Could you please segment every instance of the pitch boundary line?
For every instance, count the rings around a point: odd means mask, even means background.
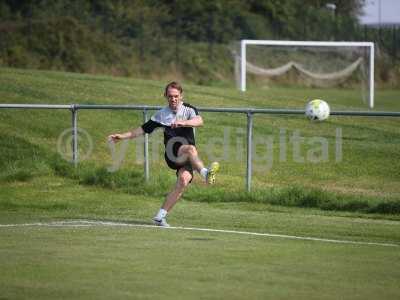
[[[148,228],[167,230],[177,230],[192,231],[211,232],[258,236],[271,237],[311,241],[324,242],[342,244],[367,245],[394,247],[400,247],[400,244],[389,243],[369,242],[347,240],[331,239],[302,236],[287,235],[283,234],[263,233],[244,231],[228,230],[207,228],[191,227],[161,227],[153,225],[124,223],[122,222],[102,221],[80,220],[71,220],[69,221],[58,221],[45,223],[41,222],[33,223],[7,224],[0,224],[0,228],[21,227],[32,227],[36,226],[47,227],[83,227],[104,226],[125,227]]]

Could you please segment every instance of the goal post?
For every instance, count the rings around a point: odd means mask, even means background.
[[[354,62],[342,70],[328,74],[314,73],[308,71],[301,67],[303,66],[295,62],[290,62],[278,68],[268,70],[260,68],[248,62],[248,56],[247,54],[248,46],[253,45],[260,46],[283,47],[320,48],[342,48],[346,49],[353,48],[362,48],[368,50],[368,58],[366,62],[364,62],[367,67],[368,71],[367,86],[368,84],[368,103],[370,108],[374,108],[374,42],[361,42],[327,41],[295,41],[273,40],[249,40],[245,39],[240,41],[240,62],[238,65],[240,69],[239,75],[240,77],[240,90],[244,92],[246,89],[246,76],[249,71],[249,68],[252,68],[254,74],[271,74],[273,71],[282,73],[294,67],[301,72],[316,79],[326,79],[330,78],[337,79],[340,75],[348,76],[357,68],[360,63],[358,60]]]

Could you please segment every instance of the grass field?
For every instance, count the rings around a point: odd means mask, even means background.
[[[61,158],[57,145],[60,135],[72,125],[69,111],[19,110],[0,110],[0,242],[0,299],[124,298],[147,299],[157,297],[169,299],[322,299],[398,299],[400,295],[398,284],[400,277],[400,120],[394,118],[334,117],[323,123],[311,123],[301,116],[278,116],[256,115],[254,137],[257,143],[252,193],[244,192],[246,115],[204,113],[205,126],[196,131],[198,146],[206,163],[217,158],[223,166],[216,186],[209,188],[197,177],[168,219],[172,226],[271,234],[259,236],[235,233],[137,227],[133,225],[147,225],[176,179],[164,166],[160,133],[150,136],[151,156],[150,182],[144,183],[142,161],[142,141],[129,142],[120,169],[112,174],[106,170],[113,163],[105,138],[108,134],[138,126],[142,121],[142,112],[124,111],[79,111],[79,127],[88,133],[94,145],[89,157],[76,168]],[[141,104],[162,105],[163,82],[123,78],[0,68],[0,103],[95,104]],[[280,87],[258,88],[242,94],[230,86],[197,86],[187,83],[185,87],[187,101],[195,106],[302,108],[308,98],[325,98],[334,110],[367,110],[349,90],[324,90]],[[376,110],[400,111],[399,90],[377,90]],[[3,226],[13,224],[52,223],[67,220],[113,221],[121,225],[63,226]],[[315,140],[327,142],[329,154],[323,161]],[[338,128],[341,133],[340,161],[336,145]],[[298,147],[290,141],[296,133],[303,138]],[[81,155],[88,149],[88,142],[82,139],[80,144]],[[320,239],[315,240],[278,237],[273,234]],[[360,244],[334,243],[325,240],[360,242]],[[123,151],[121,144],[116,150]]]
[[[159,297],[170,299],[263,299],[267,298],[326,299],[397,299],[399,269],[392,263],[399,260],[399,250],[390,248],[319,243],[254,237],[148,229],[128,229],[119,227],[105,228],[13,228],[7,230],[7,235],[2,234],[2,240],[8,244],[2,250],[2,254],[10,257],[2,263],[1,288],[3,298],[34,298],[43,299],[66,298],[94,298],[99,299],[122,298],[147,299]]]

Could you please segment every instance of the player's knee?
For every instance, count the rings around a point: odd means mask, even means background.
[[[195,146],[191,145],[189,145],[188,148],[188,150],[187,150],[189,154],[193,156],[197,156],[197,150]]]
[[[179,150],[178,155],[180,156],[185,155],[193,157],[193,156],[197,156],[197,150],[195,146],[191,145],[183,145]]]
[[[192,175],[189,173],[182,173],[184,174],[180,174],[180,176],[178,178],[178,185],[182,188],[184,188],[188,186],[190,182],[191,178],[192,180]]]

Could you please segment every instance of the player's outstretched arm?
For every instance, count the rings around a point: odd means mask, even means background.
[[[114,142],[117,142],[121,140],[129,139],[133,139],[140,136],[144,134],[142,127],[139,127],[137,128],[122,134],[118,133],[112,134],[108,136],[108,139]]]

